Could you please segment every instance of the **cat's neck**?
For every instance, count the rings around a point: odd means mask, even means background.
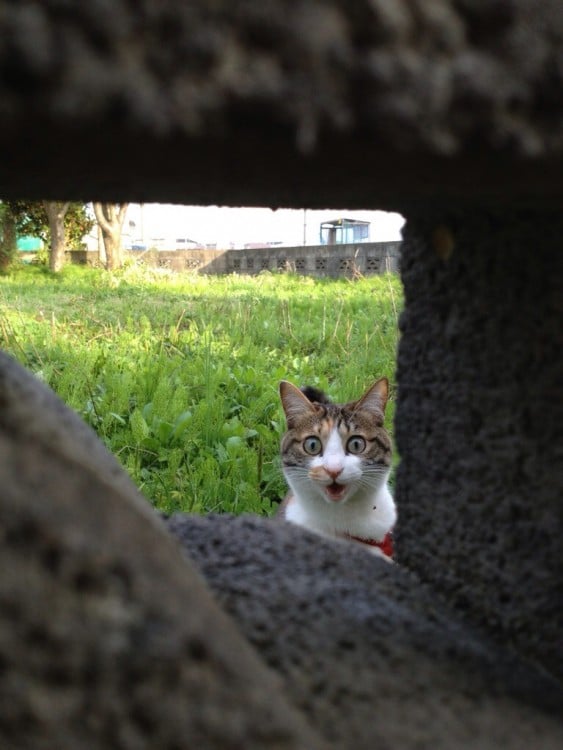
[[[387,475],[377,487],[363,490],[344,503],[329,503],[314,493],[305,493],[302,488],[298,491],[290,485],[292,492],[285,509],[286,520],[308,528],[326,536],[335,537],[354,537],[381,542],[392,528],[396,519],[396,511],[394,502],[387,485]]]

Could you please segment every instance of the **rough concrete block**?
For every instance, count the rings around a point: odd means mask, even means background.
[[[560,218],[537,211],[478,212],[437,210],[410,218],[403,245],[402,270],[406,299],[398,361],[399,388],[396,437],[402,460],[397,479],[397,496],[400,506],[397,542],[399,558],[466,615],[562,678],[563,582],[561,481],[563,474],[561,447],[563,360],[562,302],[563,262]]]
[[[268,665],[284,678],[285,692],[334,750],[370,750],[375,747],[406,749],[433,748],[488,750],[527,750],[531,747],[556,750],[563,740],[563,726],[558,715],[563,695],[561,686],[453,616],[435,594],[406,569],[386,563],[350,543],[326,540],[290,524],[252,517],[193,517],[176,513],[167,523],[203,574],[218,599]]]
[[[296,712],[290,708],[277,679],[261,662],[214,600],[196,571],[183,557],[154,514],[92,432],[40,382],[0,352],[0,747],[12,750],[68,750],[79,748],[192,748],[211,749],[325,747]]]
[[[288,3],[284,0],[214,1],[145,0],[135,4],[120,0],[78,4],[53,0],[12,2],[0,3],[0,136],[6,147],[0,165],[0,196],[45,198],[46,194],[78,199],[119,199],[285,206],[406,207],[408,201],[475,194],[495,200],[549,193],[555,205],[562,185],[563,126],[562,65],[563,16],[559,0],[510,0],[479,3],[469,0],[437,0],[427,2],[368,0]]]

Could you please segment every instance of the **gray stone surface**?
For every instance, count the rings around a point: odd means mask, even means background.
[[[463,613],[563,678],[563,622],[562,489],[563,359],[563,256],[561,252],[562,222],[542,212],[459,212],[439,209],[410,218],[403,245],[402,270],[406,299],[399,353],[397,443],[403,461],[396,480],[400,509],[396,540],[400,559],[427,580]]]
[[[304,207],[392,208],[408,215],[403,267],[406,301],[399,360],[396,432],[402,461],[397,480],[399,568],[388,568],[361,553],[257,521],[187,520],[181,523],[185,542],[223,603],[283,682],[280,686],[228,621],[127,481],[89,432],[38,384],[1,358],[0,414],[0,745],[12,748],[141,747],[317,747],[321,741],[305,726],[304,712],[333,747],[476,748],[561,747],[561,726],[550,712],[560,699],[562,578],[561,540],[561,260],[563,172],[563,7],[560,0],[373,0],[289,3],[283,0],[95,2],[0,0],[0,197],[146,200]]]
[[[1,0],[0,5],[0,136],[8,146],[0,163],[0,194],[44,196],[54,192],[77,198],[122,198],[212,203],[367,207],[456,194],[475,199],[476,183],[481,197],[533,196],[538,188],[555,199],[562,184],[563,122],[563,12],[559,0],[433,0],[369,0],[289,3],[285,0],[221,0],[184,3],[172,0],[74,2],[23,0],[17,3]]]
[[[351,543],[327,541],[291,525],[253,517],[193,517],[176,513],[167,523],[201,571],[219,600],[269,666],[284,678],[286,695],[328,741],[333,750],[370,750],[375,747],[410,749],[419,748],[457,750],[464,747],[479,750],[561,748],[563,727],[559,713],[563,700],[562,686],[515,658],[452,616],[431,590],[420,583],[412,573],[370,555]]]
[[[325,747],[285,699],[278,679],[268,671],[212,598],[196,571],[183,557],[150,508],[91,431],[42,384],[0,352],[0,747],[9,750],[44,750],[172,748],[228,749],[253,748],[296,749]]]

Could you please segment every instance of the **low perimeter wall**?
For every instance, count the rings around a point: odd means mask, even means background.
[[[186,270],[209,274],[237,273],[254,275],[264,271],[290,271],[298,274],[327,277],[370,275],[386,272],[398,272],[401,242],[361,243],[356,244],[258,248],[234,250],[221,250],[125,251],[125,257],[134,258],[148,266],[166,268],[179,272]],[[94,251],[77,251],[70,254],[74,263],[95,265],[98,261],[98,254]]]

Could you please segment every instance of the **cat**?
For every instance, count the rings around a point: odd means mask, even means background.
[[[325,536],[347,539],[361,544],[375,554],[392,562],[393,552],[391,532],[397,517],[396,507],[387,483],[390,471],[392,450],[390,438],[383,425],[385,408],[388,397],[388,380],[382,377],[368,389],[359,400],[344,404],[333,404],[322,391],[311,387],[300,389],[287,381],[281,381],[279,389],[288,428],[281,440],[281,454],[283,470],[290,492],[281,505],[277,516]]]

